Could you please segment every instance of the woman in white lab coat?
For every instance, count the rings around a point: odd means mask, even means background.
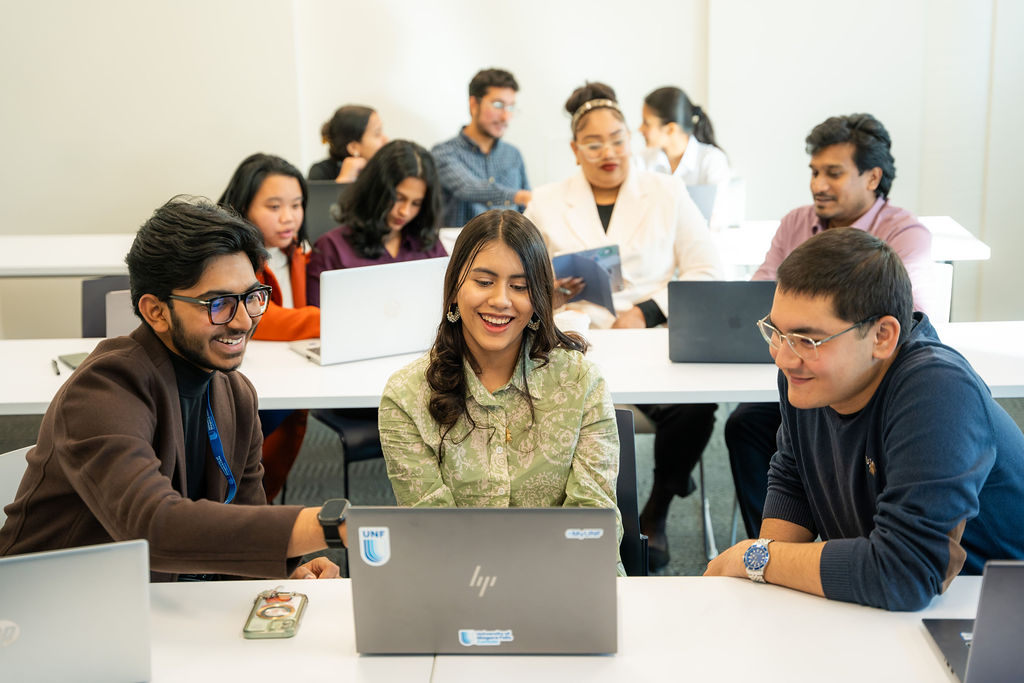
[[[721,260],[704,220],[679,178],[630,168],[629,132],[612,88],[600,83],[589,83],[573,92],[565,106],[571,117],[572,147],[580,171],[566,180],[537,188],[524,214],[541,230],[552,256],[614,244],[619,246],[624,288],[615,294],[616,316],[594,305],[584,307],[596,327],[635,328],[651,327],[667,322],[667,283],[673,279],[709,280],[722,278]],[[693,491],[690,473],[706,444],[713,426],[715,405],[643,406],[644,410],[656,423],[654,488],[641,517],[642,530],[650,536],[652,569],[663,567],[669,560],[664,528],[669,506],[675,495],[683,496]],[[559,281],[570,297],[586,285],[575,281]]]

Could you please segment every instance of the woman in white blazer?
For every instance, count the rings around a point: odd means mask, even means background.
[[[586,309],[596,327],[635,328],[651,327],[666,322],[668,282],[673,279],[709,280],[722,278],[721,260],[704,220],[678,177],[630,169],[629,132],[612,88],[600,83],[589,83],[573,92],[565,106],[571,115],[572,149],[581,170],[569,179],[537,188],[524,214],[539,228],[552,255],[616,244],[619,248],[625,289],[614,294],[617,316],[590,304]],[[656,424],[654,488],[641,516],[642,530],[650,537],[651,569],[662,568],[669,560],[665,526],[669,506],[676,495],[684,496],[693,491],[690,474],[711,435],[716,405],[641,406]],[[564,282],[571,289],[570,296],[582,288],[582,283]]]

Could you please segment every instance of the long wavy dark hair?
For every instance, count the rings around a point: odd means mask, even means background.
[[[403,238],[413,238],[424,252],[437,242],[441,225],[442,209],[441,192],[435,162],[431,154],[418,144],[405,140],[393,140],[381,147],[370,159],[355,181],[341,192],[338,205],[332,208],[332,217],[341,224],[349,226],[351,233],[347,238],[351,245],[365,258],[376,259],[384,253],[384,239],[391,231],[387,220],[396,200],[396,188],[404,180],[411,177],[422,179],[427,188],[418,215],[402,228]]]
[[[478,253],[489,244],[500,242],[516,253],[522,263],[531,302],[539,326],[536,331],[525,329],[520,353],[528,346],[530,358],[544,365],[552,348],[563,348],[585,353],[589,344],[576,333],[564,333],[555,326],[552,313],[553,275],[550,259],[542,237],[536,227],[517,210],[492,210],[474,217],[463,227],[455,244],[445,276],[443,316],[454,307],[458,294]],[[426,372],[426,377],[431,391],[428,407],[430,414],[441,428],[441,445],[437,458],[442,459],[444,440],[461,416],[466,416],[473,428],[478,427],[467,411],[464,360],[468,360],[473,369],[479,373],[481,367],[466,344],[461,320],[452,323],[442,316]],[[533,401],[526,380],[524,363],[523,378],[532,419],[534,415]]]

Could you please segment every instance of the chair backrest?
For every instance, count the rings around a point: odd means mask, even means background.
[[[82,281],[82,337],[106,337],[106,294],[111,291],[118,290],[124,290],[129,288],[129,279],[127,275],[111,275]]]
[[[26,455],[33,446],[28,446],[0,455],[0,525],[1,527],[7,518],[2,509],[13,501],[27,466]]]
[[[139,325],[139,319],[135,314],[131,302],[131,295],[130,290],[114,290],[107,293],[105,297],[105,337],[112,337],[128,335]]]
[[[627,574],[631,576],[648,576],[648,554],[647,537],[640,532],[633,412],[626,409],[615,409],[620,445],[619,471],[616,488],[617,501],[623,524],[623,539],[620,545],[620,556]]]
[[[715,204],[715,200],[718,189],[718,185],[688,185],[686,188],[689,194],[705,219],[709,221]]]

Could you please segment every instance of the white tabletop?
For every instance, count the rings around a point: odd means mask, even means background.
[[[744,221],[739,227],[723,229],[712,234],[728,266],[757,267],[763,262],[779,224],[779,220],[759,220],[755,221]],[[949,216],[924,216],[918,218],[932,233],[932,260],[943,262],[987,260],[992,256],[990,248]]]
[[[128,273],[124,260],[134,238],[134,233],[110,234],[40,235],[0,235],[0,277],[96,276]],[[745,221],[740,227],[724,229],[713,234],[727,265],[739,267],[757,266],[761,264],[780,221]],[[990,258],[990,248],[948,216],[932,216],[919,218],[933,233],[933,259],[939,261],[986,260]],[[444,228],[441,232],[441,240],[450,254],[459,232],[459,228]]]
[[[587,356],[599,364],[616,403],[700,403],[777,400],[777,371],[772,364],[697,364],[671,363],[668,358],[668,332],[664,327],[644,330],[591,330],[587,336],[594,343]],[[376,407],[388,376],[422,354],[412,354],[320,367],[291,350],[286,342],[251,342],[241,369],[255,385],[262,409]],[[54,375],[51,362],[58,355],[92,350],[99,339],[45,339],[37,340],[0,340],[0,414],[42,414],[71,370],[60,364],[61,376]],[[966,357],[997,397],[1024,397],[1024,347],[1016,341],[1024,337],[1024,321],[1006,322],[952,323],[936,325],[941,339]]]
[[[305,676],[345,681],[523,682],[607,681],[611,682],[665,680],[722,681],[954,681],[921,624],[922,617],[974,618],[981,577],[960,577],[923,612],[896,613],[822,599],[775,586],[757,585],[741,579],[690,577],[618,578],[619,652],[611,656],[361,656],[355,653],[350,581],[250,581],[151,585],[153,682],[183,681],[187,683],[269,680],[313,680]],[[293,639],[246,641],[240,631],[257,592],[277,585],[308,594],[310,602],[298,633]]]
[[[126,274],[128,269],[124,261],[136,234],[110,234],[34,235],[0,235],[0,277],[96,276]]]
[[[376,681],[429,681],[433,664],[432,656],[360,657],[355,651],[350,581],[341,579],[318,581],[239,581],[151,584],[152,636],[152,683],[198,683],[209,681],[214,683],[276,681],[368,683]],[[309,596],[308,605],[296,636],[288,639],[247,640],[242,637],[242,629],[257,593],[281,585]]]

